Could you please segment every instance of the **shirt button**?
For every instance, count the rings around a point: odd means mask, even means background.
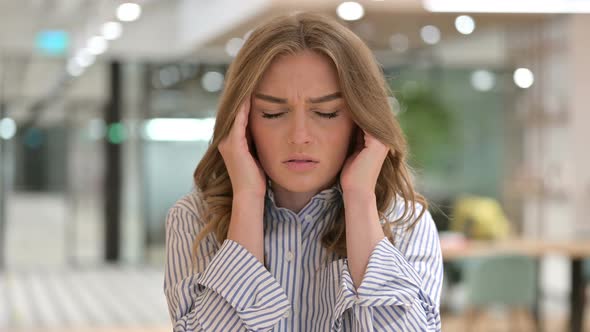
[[[289,261],[293,260],[294,256],[292,252],[290,251],[288,251],[285,255],[286,260]]]
[[[305,215],[305,220],[309,222],[309,221],[313,221],[311,220],[313,219],[311,215],[307,214],[309,215]]]
[[[289,318],[290,316],[290,311],[286,311],[283,315],[284,318]]]

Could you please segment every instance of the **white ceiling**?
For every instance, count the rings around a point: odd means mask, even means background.
[[[125,23],[122,37],[109,45],[109,50],[68,89],[68,98],[101,102],[106,97],[106,76],[100,65],[110,58],[158,62],[174,61],[179,59],[209,62],[228,62],[232,60],[224,51],[225,42],[232,37],[240,37],[262,20],[270,16],[295,10],[313,10],[334,16],[340,0],[142,0],[143,12],[139,20],[132,23]],[[13,107],[26,109],[29,104],[47,95],[64,76],[66,58],[49,58],[37,54],[33,44],[36,33],[43,29],[63,29],[70,34],[72,42],[71,54],[92,35],[97,34],[102,23],[115,18],[115,8],[123,1],[113,0],[0,0],[0,77],[4,76],[5,82],[4,96]],[[388,46],[389,37],[393,33],[403,33],[409,36],[411,49],[427,49],[438,57],[438,61],[459,64],[497,65],[505,60],[501,32],[512,23],[540,20],[546,16],[498,15],[476,15],[479,26],[474,35],[467,37],[458,34],[453,27],[454,14],[429,14],[422,8],[420,0],[363,0],[367,15],[360,21],[346,24],[365,39],[374,50],[382,63],[409,61],[404,55],[392,56]],[[443,43],[433,48],[421,43],[418,30],[425,24],[435,24],[441,29]]]

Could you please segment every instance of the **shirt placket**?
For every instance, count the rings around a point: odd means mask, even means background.
[[[288,298],[291,299],[293,307],[293,312],[285,317],[288,330],[298,331],[300,324],[299,317],[300,319],[300,311],[301,300],[299,294],[299,290],[301,286],[301,278],[302,274],[301,269],[302,259],[301,254],[302,250],[301,237],[301,223],[296,218],[292,218],[295,220],[289,220],[289,233],[293,235],[290,239],[284,239],[289,241],[288,247],[284,254],[284,259],[285,263],[290,265],[291,275],[287,278],[293,278],[286,291]]]

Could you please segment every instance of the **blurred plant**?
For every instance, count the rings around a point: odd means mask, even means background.
[[[455,159],[456,143],[454,137],[453,116],[438,98],[432,89],[427,85],[413,81],[407,81],[402,87],[401,92],[395,95],[399,103],[399,111],[397,116],[404,131],[410,147],[410,163],[430,173],[442,175],[446,173],[447,167]]]

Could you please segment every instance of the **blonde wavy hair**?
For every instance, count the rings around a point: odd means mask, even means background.
[[[206,225],[194,240],[193,251],[195,258],[201,240],[212,232],[220,244],[226,239],[230,222],[232,205],[232,184],[218,147],[221,140],[229,134],[240,104],[253,93],[264,72],[277,56],[293,54],[306,50],[311,50],[327,56],[332,60],[337,70],[341,91],[349,107],[352,118],[356,124],[390,148],[379,175],[375,190],[378,212],[383,224],[384,233],[393,242],[392,226],[407,224],[410,230],[427,210],[427,203],[423,196],[414,191],[410,169],[406,161],[408,150],[404,135],[392,111],[388,98],[391,92],[382,72],[369,48],[351,31],[333,19],[312,13],[298,13],[277,17],[261,25],[252,32],[228,69],[224,90],[221,96],[212,141],[194,173],[194,180],[205,207],[201,213]],[[342,207],[333,226],[322,237],[322,245],[330,251],[346,258],[346,246],[344,212]],[[386,216],[392,203],[396,207],[400,196],[403,201],[404,211],[396,220],[387,220]],[[421,203],[423,207],[419,213],[414,203]]]

